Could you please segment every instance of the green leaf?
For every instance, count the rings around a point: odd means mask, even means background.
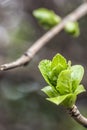
[[[77,95],[81,93],[87,91],[85,90],[83,85],[79,85],[75,91],[74,93]]]
[[[51,87],[49,86],[47,86],[42,89],[41,90],[50,97],[54,97],[59,95],[57,91]]]
[[[34,18],[35,16],[37,20],[38,20],[39,24],[43,26],[45,29],[49,29],[58,24],[59,22],[60,24],[61,18],[57,15],[51,10],[49,10],[45,8],[40,8],[33,11]]]
[[[47,98],[48,102],[49,101],[56,104],[57,105],[62,105],[66,107],[72,107],[75,103],[77,96],[74,94],[65,94],[67,95],[57,96],[59,97]]]
[[[60,96],[51,98],[47,98],[47,100],[52,102],[56,104],[57,105],[61,104],[64,100],[64,98],[65,100],[68,95],[62,95],[64,96]]]
[[[63,95],[67,94],[72,93],[72,87],[71,74],[71,70],[65,70],[63,71],[59,74],[59,76],[57,81],[57,85],[56,88],[61,95]]]
[[[64,28],[67,33],[73,35],[71,36],[78,37],[80,35],[80,31],[79,27],[78,22],[68,22],[65,26],[65,28]]]
[[[51,69],[51,61],[49,60],[42,60],[39,64],[39,66],[38,66],[42,75],[47,83],[51,86],[52,86],[52,85],[50,81]]]
[[[71,72],[72,70],[71,76],[73,80],[78,80],[78,83],[80,83],[83,77],[84,73],[84,68],[80,65],[75,65],[71,67]]]
[[[51,78],[52,84],[56,87],[58,76],[60,72],[68,67],[67,61],[66,60],[62,55],[58,54],[57,54],[53,57],[51,65]]]
[[[52,68],[51,73],[52,71],[51,76],[52,82],[54,86],[56,86],[59,73],[63,70],[67,68],[68,65],[66,60],[62,55],[58,54],[57,55],[53,57],[51,65],[51,70]]]
[[[71,72],[72,70],[71,75],[72,81],[72,85],[73,93],[81,81],[83,77],[84,73],[84,68],[80,65],[75,65],[71,67]]]
[[[66,98],[61,104],[62,105],[66,107],[67,107],[71,108],[75,103],[77,98],[76,94],[70,93],[72,94],[68,94]]]
[[[51,98],[46,98],[47,100],[52,102],[56,104],[57,105],[61,104],[69,95],[69,94],[65,95],[64,95]]]
[[[51,67],[54,68],[59,65],[60,66],[59,70],[61,70],[61,68],[64,69],[68,68],[67,67],[67,62],[65,58],[61,55],[59,54],[57,54],[53,57]]]
[[[56,87],[57,83],[57,81],[59,74],[62,70],[63,69],[64,69],[62,65],[60,64],[59,63],[56,67],[52,68],[51,73],[51,83],[54,84],[52,85]]]

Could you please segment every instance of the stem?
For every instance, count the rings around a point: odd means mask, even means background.
[[[72,108],[67,109],[71,117],[77,122],[87,128],[87,118],[84,117],[80,112],[77,107],[77,106],[74,105]]]
[[[15,61],[13,62],[2,65],[1,66],[0,70],[2,71],[15,68],[25,65],[31,61],[31,60],[38,51],[49,41],[57,34],[61,31],[62,31],[62,30],[65,26],[68,21],[76,21],[82,17],[87,14],[87,2],[86,2],[81,5],[75,10],[63,19],[60,24],[54,27],[45,34],[30,47],[25,53],[26,54],[24,54],[19,58]]]

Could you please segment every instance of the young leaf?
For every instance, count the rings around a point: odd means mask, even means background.
[[[68,94],[68,97],[67,95],[66,99],[60,104],[66,107],[70,107],[70,108],[74,105],[77,98],[76,94],[70,93],[72,94]]]
[[[56,87],[58,76],[60,72],[68,67],[68,64],[65,58],[61,55],[60,54],[56,54],[53,58],[52,60],[51,67],[51,78],[52,84]]]
[[[38,66],[42,75],[46,81],[51,87],[52,85],[50,81],[51,67],[51,61],[49,60],[42,60],[39,64],[39,66]]]
[[[57,83],[57,80],[60,72],[64,69],[62,65],[60,64],[59,64],[53,68],[52,68],[51,72],[52,70],[51,75],[51,79],[52,83],[56,88]]]
[[[87,91],[85,90],[83,85],[78,85],[78,86],[74,93],[77,95],[81,93]]]
[[[54,86],[56,86],[59,73],[63,70],[67,68],[68,66],[66,59],[61,55],[59,54],[55,54],[57,55],[53,57],[51,65],[52,72],[51,75],[52,78],[50,78],[54,81],[52,81]]]
[[[52,102],[56,104],[57,105],[61,104],[70,94],[66,94],[68,95],[64,95],[51,98],[46,98],[47,100]]]
[[[41,90],[50,97],[55,97],[59,95],[57,91],[51,87],[49,86],[47,86],[42,89]]]
[[[59,65],[62,66],[63,69],[66,69],[67,67],[67,62],[65,58],[61,55],[59,54],[57,54],[53,57],[51,67],[54,68],[56,68],[54,67]]]
[[[59,76],[57,81],[57,85],[56,88],[61,95],[63,95],[67,94],[72,93],[72,87],[71,74],[71,70],[65,70],[63,71],[59,74]]]
[[[49,10],[45,8],[40,8],[35,10],[34,9],[33,14],[37,19],[40,25],[42,25],[45,29],[49,29],[56,25],[57,24],[61,21],[61,18],[57,15],[51,10]]]
[[[71,67],[71,75],[72,81],[72,85],[73,93],[81,81],[83,77],[84,73],[84,68],[80,65],[75,65]]]
[[[84,68],[80,65],[75,65],[71,67],[72,74],[71,72],[72,81],[73,80],[77,80],[78,82],[79,83],[80,83],[83,77],[84,73]]]

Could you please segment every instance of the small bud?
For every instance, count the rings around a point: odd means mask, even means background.
[[[71,35],[75,37],[78,37],[80,35],[80,31],[79,27],[78,22],[67,22],[67,24],[66,24],[64,29],[66,30],[64,31]]]
[[[33,11],[34,18],[35,17],[37,19],[39,24],[45,29],[49,29],[53,27],[59,23],[60,23],[61,20],[60,16],[56,15],[52,10],[49,10],[44,8],[40,8]]]

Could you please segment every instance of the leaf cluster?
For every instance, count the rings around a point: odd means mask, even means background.
[[[48,100],[58,105],[63,105],[67,107],[72,107],[74,105],[77,98],[77,95],[85,91],[85,90],[82,84],[79,83],[81,82],[84,72],[84,68],[80,65],[75,65],[71,66],[71,62],[69,61],[67,62],[65,58],[61,55],[60,54],[56,54],[53,58],[51,62],[51,60],[42,60],[39,64],[39,68],[41,73],[48,85],[49,86],[44,87],[42,90],[44,93],[48,95],[47,101]]]

